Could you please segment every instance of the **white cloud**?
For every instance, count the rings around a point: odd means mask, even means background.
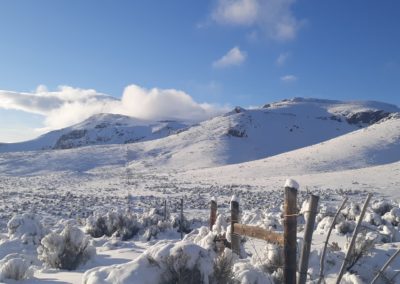
[[[252,25],[256,21],[258,13],[259,6],[257,0],[239,0],[235,1],[229,0],[219,0],[216,7],[212,14],[212,18],[217,22],[222,24],[237,25]]]
[[[298,31],[302,24],[302,21],[298,20],[293,14],[291,7],[297,0],[216,0],[216,5],[211,15],[212,19],[219,24],[235,26],[255,26],[264,32],[267,38],[278,41],[282,41],[291,40],[295,38]]]
[[[45,131],[66,127],[82,121],[95,114],[102,113],[111,113],[127,115],[148,120],[177,119],[194,121],[198,121],[206,119],[226,111],[226,108],[224,108],[206,103],[202,104],[197,103],[185,92],[173,89],[162,89],[154,88],[149,90],[135,85],[131,85],[126,87],[121,99],[119,99],[99,93],[91,89],[87,90],[65,86],[60,87],[57,91],[50,92],[44,86],[40,86],[35,92],[25,93],[6,91],[0,91],[0,108],[6,109],[17,110],[43,115],[44,119]]]
[[[276,60],[276,65],[281,67],[282,65],[283,67],[290,56],[290,53],[286,52],[285,53],[281,53]]]
[[[230,50],[222,57],[218,60],[214,62],[213,63],[213,67],[216,68],[223,68],[231,66],[236,66],[240,65],[245,61],[247,56],[245,52],[241,51],[238,47],[235,47]]]
[[[297,81],[299,79],[296,76],[292,75],[284,75],[286,76],[282,76],[280,79],[282,82],[289,83]]]

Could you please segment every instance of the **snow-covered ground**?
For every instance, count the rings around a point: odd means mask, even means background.
[[[319,195],[321,206],[313,241],[309,275],[310,282],[318,277],[319,259],[332,213],[346,195],[350,200],[332,237],[326,267],[327,283],[333,282],[341,264],[359,209],[368,192],[375,194],[364,225],[370,229],[361,231],[367,240],[359,240],[360,244],[368,243],[371,247],[352,268],[344,283],[368,283],[386,259],[399,247],[400,197],[400,120],[396,106],[373,102],[344,102],[297,98],[290,100],[269,104],[261,108],[248,110],[238,108],[227,114],[189,127],[177,122],[152,123],[135,121],[129,118],[106,115],[95,117],[62,133],[45,135],[38,140],[14,145],[0,146],[0,234],[0,281],[16,283],[6,277],[10,268],[20,268],[26,278],[21,283],[131,283],[156,283],[176,276],[170,269],[170,264],[184,256],[189,264],[181,263],[182,267],[205,281],[216,283],[217,267],[210,264],[221,260],[216,252],[212,238],[227,229],[221,224],[211,232],[201,226],[207,226],[209,202],[213,196],[217,198],[221,222],[229,217],[229,200],[233,194],[240,197],[242,223],[265,226],[281,232],[282,224],[280,213],[283,200],[283,186],[287,178],[293,178],[300,183],[299,208],[309,192]],[[229,269],[240,283],[268,283],[280,278],[280,272],[270,261],[277,261],[276,249],[261,241],[249,239],[244,244],[245,252],[239,260],[227,250],[223,256],[233,262]],[[67,226],[72,226],[73,239],[80,245],[88,240],[87,246],[95,250],[96,254],[83,251],[89,260],[72,271],[48,267],[49,255],[54,263],[53,241],[61,245]],[[129,240],[121,240],[121,233],[97,238],[73,230],[77,229],[86,232],[94,217],[107,216],[113,212],[130,212],[134,217],[125,222],[137,224],[137,231]],[[184,198],[184,215],[193,230],[182,243],[176,225],[181,198]],[[70,149],[52,150],[63,135]],[[391,278],[400,268],[400,258],[387,271]],[[164,200],[167,200],[168,221],[161,219]],[[304,216],[299,216],[299,240],[303,237]],[[126,137],[133,137],[137,133],[146,138],[128,141]],[[384,199],[388,205],[381,212],[377,209]],[[83,136],[68,135],[71,131],[80,132]],[[43,239],[47,240],[48,251],[44,252]],[[121,225],[125,233],[133,230]],[[125,135],[115,136],[117,130]],[[198,263],[200,268],[196,271],[194,263]],[[22,217],[27,212],[32,218]],[[13,216],[20,217],[9,223]],[[35,151],[36,147],[48,149]]]

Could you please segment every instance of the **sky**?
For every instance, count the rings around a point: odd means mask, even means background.
[[[345,100],[376,100],[400,105],[400,0],[384,0],[323,1],[317,0],[134,0],[37,0],[33,1],[0,0],[0,142],[12,142],[30,139],[48,131],[72,125],[100,112],[125,114],[148,120],[171,118],[190,120],[202,120],[224,112],[235,106],[249,107],[293,97],[310,97]]]

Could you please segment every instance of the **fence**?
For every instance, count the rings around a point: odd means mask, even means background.
[[[229,244],[233,252],[239,255],[240,245],[240,236],[245,236],[262,240],[281,246],[284,252],[283,283],[290,284],[302,284],[306,283],[310,251],[317,212],[319,196],[313,195],[309,195],[309,206],[306,212],[306,221],[303,242],[299,263],[297,267],[297,218],[298,214],[297,203],[297,184],[288,182],[285,186],[284,207],[283,215],[284,221],[283,223],[284,227],[283,233],[279,233],[256,226],[252,226],[239,223],[239,203],[237,199],[233,197],[230,204],[231,220],[231,243]],[[340,283],[344,273],[348,268],[348,260],[356,240],[358,233],[372,194],[368,194],[367,198],[362,209],[347,252],[346,257],[341,267],[336,283]],[[347,200],[346,198],[338,210],[331,224],[329,231],[321,257],[320,273],[318,283],[322,283],[324,276],[324,263],[327,245],[328,245],[330,234],[336,223],[336,219]],[[210,208],[210,230],[216,222],[217,214],[217,203],[213,198]],[[378,278],[383,276],[383,272],[396,256],[400,255],[400,250],[398,250],[379,271],[371,283],[375,283]]]
[[[297,217],[299,216],[297,206],[297,195],[298,185],[294,182],[287,182],[285,186],[283,221],[284,228],[283,233],[279,233],[259,227],[239,223],[239,203],[237,198],[233,197],[230,203],[231,235],[231,243],[225,243],[235,254],[240,255],[240,236],[245,236],[269,242],[282,247],[284,256],[283,277],[283,283],[290,284],[302,284],[306,283],[310,251],[317,212],[319,196],[309,194],[309,206],[306,212],[306,221],[303,240],[303,244],[301,250],[299,265],[297,267]],[[353,249],[364,217],[372,195],[373,194],[369,193],[362,209],[355,228],[344,260],[337,278],[336,283],[339,284],[346,270],[348,269],[349,257]],[[320,270],[318,283],[322,283],[324,278],[324,270],[325,256],[331,232],[335,225],[337,218],[348,199],[345,198],[336,213],[330,226],[321,256],[320,263]],[[400,249],[395,252],[377,273],[371,283],[374,284],[380,277],[385,278],[384,273],[386,269],[395,258],[400,255]],[[209,228],[212,229],[217,219],[217,211],[218,207],[215,199],[211,199],[210,206]],[[180,225],[181,239],[183,239],[183,198],[180,201]],[[165,220],[167,216],[167,204],[164,200],[164,216]]]

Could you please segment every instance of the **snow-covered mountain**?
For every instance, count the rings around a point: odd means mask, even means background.
[[[68,149],[91,145],[116,144],[123,144],[158,139],[170,135],[178,130],[186,128],[188,125],[184,123],[175,121],[158,121],[156,122],[141,120],[131,117],[114,114],[97,114],[78,124],[64,129],[53,131],[43,135],[36,139],[30,141],[18,143],[0,144],[0,152],[26,151],[56,149]]]
[[[295,99],[269,104],[262,108],[246,110],[242,108],[237,108],[226,114],[204,122],[185,131],[162,139],[148,142],[142,149],[130,148],[133,163],[141,163],[146,166],[165,167],[193,169],[246,162],[276,155],[322,142],[343,135],[368,126],[399,110],[396,106],[373,102],[346,102],[311,99],[295,98]],[[147,158],[149,153],[151,158]]]
[[[348,161],[353,162],[352,153],[356,148],[347,146],[363,143],[370,148],[378,149],[379,145],[386,145],[384,141],[392,141],[399,131],[396,127],[389,126],[396,123],[397,119],[390,119],[392,124],[381,122],[399,111],[397,106],[374,102],[346,102],[311,99],[296,98],[290,100],[269,104],[257,109],[236,108],[228,113],[187,128],[171,127],[166,123],[167,130],[163,138],[155,129],[145,125],[142,132],[134,132],[138,136],[126,135],[119,136],[117,131],[126,128],[126,123],[116,123],[112,126],[102,124],[93,118],[69,130],[66,134],[60,135],[52,148],[72,148],[76,146],[88,145],[87,141],[99,142],[97,138],[86,139],[94,136],[88,130],[83,137],[68,134],[76,130],[91,129],[97,135],[103,132],[106,138],[112,137],[115,139],[100,143],[105,144],[133,142],[125,137],[144,137],[140,142],[124,145],[102,145],[58,151],[51,151],[24,153],[7,153],[0,155],[0,167],[3,172],[11,173],[17,171],[28,173],[44,171],[49,167],[53,170],[87,171],[97,167],[114,166],[124,167],[128,164],[131,169],[141,170],[151,168],[159,170],[187,170],[221,166],[246,162],[271,157],[305,147],[317,144],[339,137],[336,144],[330,148],[337,150],[347,150],[342,164]],[[318,154],[318,146],[312,156],[303,161],[301,157],[306,157],[308,152],[301,153],[298,163],[310,165]],[[372,129],[371,135],[353,140],[351,137],[363,137],[361,132],[353,132],[363,127],[367,134]],[[379,160],[380,152],[375,156],[370,156],[369,159]],[[398,159],[395,151],[390,161]],[[375,141],[374,138],[383,136],[382,141]],[[334,160],[341,155],[332,154]],[[16,169],[15,165],[16,161],[21,161]],[[138,121],[133,129],[138,129]],[[57,147],[54,145],[67,145]],[[375,126],[378,130],[374,132]],[[348,141],[345,137],[350,137]]]

